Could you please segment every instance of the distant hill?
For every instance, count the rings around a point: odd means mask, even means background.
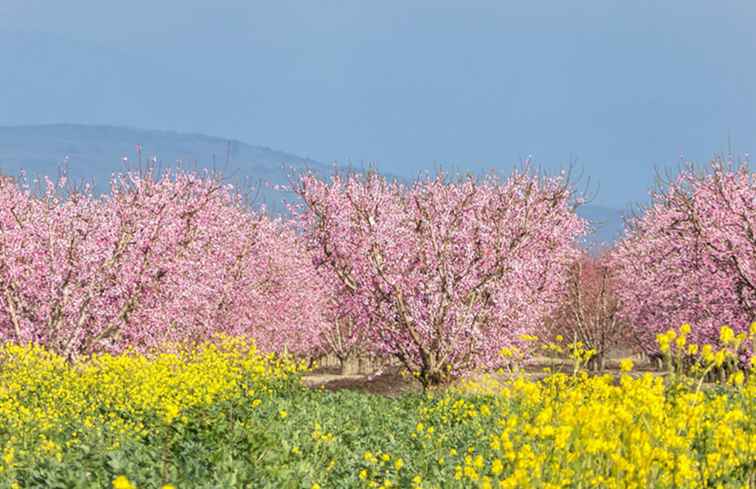
[[[142,164],[146,166],[154,157],[162,167],[181,166],[185,168],[213,168],[222,172],[228,180],[238,186],[258,186],[262,183],[283,184],[288,183],[287,169],[298,170],[309,169],[318,173],[328,173],[329,167],[316,161],[265,147],[252,145],[240,141],[197,134],[185,134],[176,132],[119,127],[69,124],[54,125],[0,126],[0,171],[6,174],[15,175],[24,170],[29,177],[58,174],[60,168],[65,166],[70,176],[75,179],[93,180],[99,189],[103,189],[112,173],[139,167],[137,144],[142,147]],[[261,197],[269,206],[281,198],[263,186]]]
[[[171,167],[179,163],[185,168],[214,168],[221,171],[229,181],[244,190],[253,186],[260,188],[257,201],[266,204],[272,211],[280,211],[282,195],[264,184],[289,184],[287,169],[295,171],[307,169],[322,175],[331,174],[332,167],[310,159],[261,146],[252,145],[241,141],[203,135],[123,127],[71,124],[54,124],[50,125],[0,126],[0,172],[12,175],[25,171],[29,177],[57,174],[64,164],[73,179],[94,180],[97,189],[104,190],[111,174],[138,165],[136,145],[141,145],[143,165],[155,157],[162,167]],[[592,223],[595,233],[586,240],[586,246],[594,250],[603,245],[611,244],[620,235],[623,227],[621,210],[589,204],[578,208],[578,213]]]

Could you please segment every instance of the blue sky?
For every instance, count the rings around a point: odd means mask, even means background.
[[[505,172],[529,154],[548,171],[573,162],[600,187],[594,203],[617,207],[644,200],[656,167],[673,167],[683,157],[702,162],[730,147],[739,154],[756,149],[756,2],[720,0],[612,1],[381,1],[257,1],[133,0],[128,2],[27,0],[0,1],[0,125],[66,122],[109,124],[199,132],[277,148],[325,162],[373,163],[389,172],[410,176],[439,165],[477,172],[492,168]]]

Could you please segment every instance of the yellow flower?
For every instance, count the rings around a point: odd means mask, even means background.
[[[744,382],[745,378],[744,377],[744,373],[741,371],[737,371],[732,375],[731,380],[734,385],[738,386],[742,386]]]
[[[681,325],[680,330],[679,330],[682,335],[688,335],[691,331],[691,326],[689,323],[685,323]]]
[[[362,469],[359,473],[358,475],[359,479],[364,480],[366,480],[368,476],[368,473],[366,469]]]
[[[719,350],[714,356],[714,363],[715,363],[717,367],[719,367],[723,365],[726,358],[726,352],[723,350]]]
[[[710,344],[705,344],[702,348],[701,353],[703,358],[705,362],[710,363],[712,363],[714,359],[714,355],[712,347]]]
[[[394,466],[396,470],[401,470],[404,465],[403,459],[399,458],[395,461]]]
[[[179,406],[172,402],[164,404],[163,409],[164,419],[167,423],[171,423],[179,414],[180,410]]]
[[[623,372],[628,372],[632,370],[634,364],[632,359],[628,358],[621,360],[619,363],[620,370]]]
[[[282,410],[279,411],[279,415],[282,419],[287,417],[288,415],[287,411],[282,409]]]
[[[13,464],[15,458],[14,453],[14,449],[10,447],[4,450],[3,456],[3,460],[5,464],[9,466]]]
[[[720,341],[726,345],[731,343],[735,338],[735,334],[732,328],[725,325],[720,328]]]
[[[136,486],[133,484],[131,482],[127,477],[123,475],[119,475],[114,479],[112,483],[113,489],[135,489]]]
[[[662,353],[666,353],[669,352],[670,346],[670,337],[666,334],[657,334],[656,338],[659,348]]]
[[[321,489],[321,486],[317,483],[313,483],[311,487],[311,489]]]
[[[176,486],[172,484],[168,483],[169,484],[165,484],[160,488],[163,489],[176,489]]]

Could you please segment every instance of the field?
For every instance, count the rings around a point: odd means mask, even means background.
[[[179,171],[126,173],[112,177],[110,194],[101,196],[49,178],[39,192],[12,179],[0,179],[0,489],[38,488],[462,488],[753,488],[756,478],[756,183],[747,166],[719,161],[706,173],[685,169],[627,229],[624,238],[597,257],[579,246],[588,226],[574,211],[580,203],[566,175],[551,177],[523,167],[508,177],[422,177],[410,186],[372,172],[322,178],[303,174],[292,190],[300,200],[287,219],[250,208],[241,195],[215,175]],[[370,362],[367,375],[345,375],[359,358]],[[316,366],[325,357],[335,363]]]
[[[576,361],[574,372],[549,374],[534,381],[524,371],[497,372],[424,392],[416,388],[389,389],[390,395],[371,394],[364,389],[329,389],[304,385],[303,376],[311,377],[304,364],[257,352],[252,341],[228,337],[175,353],[96,355],[73,365],[39,347],[4,346],[0,355],[0,443],[3,448],[0,487],[214,488],[219,487],[321,488],[336,487],[541,487],[717,487],[746,488],[756,472],[756,382],[753,375],[733,375],[727,384],[702,383],[689,375],[637,373],[629,361],[622,361],[619,372],[589,376]],[[371,381],[396,386],[397,378]]]

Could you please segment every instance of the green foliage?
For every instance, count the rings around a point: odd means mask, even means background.
[[[620,377],[555,374],[536,382],[519,375],[505,381],[490,376],[470,379],[446,390],[412,393],[393,398],[348,391],[333,392],[307,388],[300,382],[301,368],[273,356],[261,356],[242,342],[243,348],[207,347],[187,356],[130,357],[98,357],[95,363],[70,367],[34,348],[8,347],[0,362],[0,489],[18,489],[23,487],[144,489],[153,488],[393,488],[533,487],[546,489],[585,487],[630,488],[714,487],[740,488],[756,481],[756,377],[752,371],[740,381],[708,389],[697,389],[696,382],[671,381],[649,374],[633,377],[627,363]],[[148,370],[158,380],[142,391],[147,377],[134,381],[135,365]],[[107,373],[129,372],[131,377]]]

